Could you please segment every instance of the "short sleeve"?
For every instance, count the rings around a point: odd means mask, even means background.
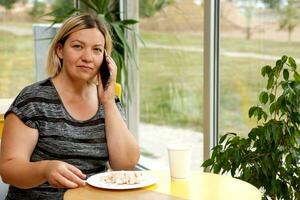
[[[120,112],[122,117],[125,122],[126,120],[126,116],[125,111],[120,100],[118,96],[115,97],[115,102],[119,111]]]
[[[36,115],[36,109],[32,103],[31,104],[31,100],[28,89],[24,88],[20,93],[15,99],[5,114],[4,117],[5,119],[8,114],[13,113],[27,126],[31,128],[37,129],[37,123],[34,119]]]

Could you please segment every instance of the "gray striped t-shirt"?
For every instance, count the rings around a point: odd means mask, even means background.
[[[27,126],[38,130],[39,136],[38,141],[31,157],[32,162],[44,160],[61,160],[73,165],[80,169],[85,174],[89,176],[106,170],[106,163],[108,160],[108,150],[104,126],[104,108],[100,105],[96,114],[91,119],[84,121],[79,121],[71,117],[65,108],[50,78],[33,84],[24,88],[16,98],[5,115],[12,113],[16,114]],[[47,182],[37,187],[30,189],[20,189],[13,186],[9,186],[9,190],[6,200],[35,200],[39,199],[48,200],[58,200],[63,199],[64,189],[60,189],[52,188]],[[118,98],[115,99],[117,106],[124,118],[124,112],[121,104]]]

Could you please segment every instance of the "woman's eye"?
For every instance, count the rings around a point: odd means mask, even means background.
[[[82,46],[80,45],[73,45],[73,48],[78,49],[82,49]]]
[[[102,51],[102,49],[100,48],[95,48],[94,51],[95,53],[100,54]]]

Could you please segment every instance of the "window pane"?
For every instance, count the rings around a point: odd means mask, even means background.
[[[251,106],[257,104],[259,92],[263,90],[266,85],[265,81],[260,73],[261,67],[267,65],[273,66],[278,59],[283,55],[288,55],[296,58],[299,57],[299,49],[300,45],[298,36],[300,32],[299,27],[295,27],[291,33],[290,39],[287,29],[280,29],[280,24],[282,20],[286,15],[284,9],[288,6],[298,9],[296,5],[288,5],[286,1],[272,1],[246,0],[222,1],[221,28],[221,53],[220,76],[220,136],[227,132],[236,132],[243,136],[247,136],[250,130],[257,122],[248,118],[248,111]],[[294,16],[289,19],[291,23],[294,18]]]
[[[194,169],[199,169],[202,161],[202,114],[203,68],[202,64],[203,30],[203,8],[200,2],[194,2],[189,0],[181,1],[161,1],[165,2],[162,7],[158,6],[157,1],[140,1],[140,21],[139,25],[140,33],[145,44],[141,44],[139,59],[140,69],[140,114],[141,120],[139,137],[142,149],[142,155],[153,161],[153,167],[162,166],[168,168],[167,151],[167,143],[176,142],[189,143],[193,145],[192,160]]]
[[[28,12],[30,9],[27,4],[17,3],[10,9],[6,9],[3,7],[0,8],[0,19],[1,21],[0,28],[0,78],[1,82],[0,87],[0,98],[13,98],[19,93],[22,88],[35,80],[34,55],[34,49],[32,32],[32,25],[33,21]]]

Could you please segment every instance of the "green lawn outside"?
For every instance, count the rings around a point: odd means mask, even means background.
[[[35,78],[34,57],[33,42],[32,36],[15,36],[9,32],[0,31],[0,77],[1,81],[0,88],[0,98],[7,98],[16,96],[23,87],[33,82]]]
[[[290,42],[290,43],[283,41],[277,41],[255,40],[248,40],[248,41],[243,38],[233,38],[225,37],[221,39],[221,52],[248,52],[276,56],[286,55],[296,57],[300,57],[300,42]],[[146,43],[151,43],[167,45],[169,44],[187,46],[197,47],[202,48],[203,46],[203,36],[199,34],[190,34],[188,33],[184,34],[168,33],[146,32],[141,32],[141,36]]]
[[[202,59],[198,54],[178,51],[155,49],[140,49],[141,91],[140,97],[141,103],[141,120],[146,122],[158,124],[170,124],[174,126],[196,127],[198,128],[202,127],[200,118],[202,118],[202,94],[203,76]]]
[[[158,124],[170,124],[174,126],[181,126],[198,130],[202,130],[203,78],[202,58],[198,53],[182,52],[175,50],[149,49],[141,49],[140,54],[141,80],[141,120],[146,122]],[[259,74],[262,61],[253,60],[250,66],[247,59],[222,57],[221,65],[224,66],[220,70],[221,77],[220,86],[220,99],[221,105],[220,122],[221,130],[226,131],[246,131],[252,126],[252,122],[248,120],[247,113],[249,108],[252,104],[257,102],[257,96],[259,91],[263,86],[263,80]],[[273,63],[264,63],[268,65]]]
[[[23,29],[32,29],[32,23],[28,22],[24,22],[12,21],[4,21],[6,22],[1,22],[1,24],[6,26],[17,27]]]

